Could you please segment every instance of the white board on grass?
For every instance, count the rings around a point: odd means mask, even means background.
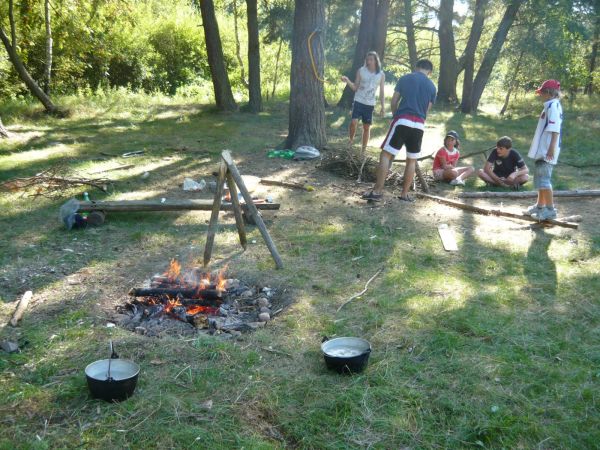
[[[447,224],[439,224],[438,227],[438,232],[442,241],[443,246],[446,251],[458,251],[457,244],[454,235],[452,231]]]

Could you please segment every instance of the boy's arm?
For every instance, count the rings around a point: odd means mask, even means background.
[[[546,156],[545,155],[545,160],[549,162],[553,160],[554,158],[554,154],[557,142],[558,142],[559,133],[557,132],[552,132],[551,135],[551,139]]]
[[[392,114],[396,114],[395,113],[398,107],[400,99],[400,94],[398,91],[394,91],[394,93],[391,100],[391,106]]]
[[[380,115],[382,116],[384,115],[385,107],[385,74],[383,71],[382,74],[380,84],[380,92],[379,96],[381,108],[380,111]]]
[[[356,78],[354,83],[352,83],[348,77],[344,76],[341,77],[342,81],[346,83],[353,91],[357,90],[360,83],[361,78],[360,75],[360,69],[359,69],[356,74]]]
[[[489,162],[486,162],[484,168],[484,172],[493,180],[497,183],[500,184],[504,184],[504,181],[493,172],[493,164]]]

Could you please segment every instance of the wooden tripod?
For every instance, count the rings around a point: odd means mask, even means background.
[[[238,196],[238,188],[245,201],[245,205],[246,211],[254,221],[260,232],[273,258],[278,269],[283,268],[283,262],[259,212],[253,202],[253,200],[234,162],[229,149],[222,152],[215,195],[209,224],[207,232],[207,236],[204,253],[204,265],[207,266],[211,259],[215,236],[217,229],[219,210],[220,212],[225,181],[228,185],[240,242],[245,251],[247,247],[247,240],[242,211]]]

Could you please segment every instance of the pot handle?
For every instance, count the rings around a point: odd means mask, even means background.
[[[110,359],[118,359],[119,357],[117,353],[116,353],[114,349],[114,345],[112,340],[109,341],[110,353],[111,351]]]
[[[327,336],[323,336],[321,342],[323,343],[328,341],[331,339]]]

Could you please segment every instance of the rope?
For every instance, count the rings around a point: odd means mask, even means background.
[[[307,44],[310,57],[311,61],[311,64],[315,78],[319,81],[323,83],[325,82],[324,78],[319,75],[317,69],[312,49],[312,46],[311,41],[314,36],[318,31],[319,30],[314,30],[309,36],[307,40]]]

